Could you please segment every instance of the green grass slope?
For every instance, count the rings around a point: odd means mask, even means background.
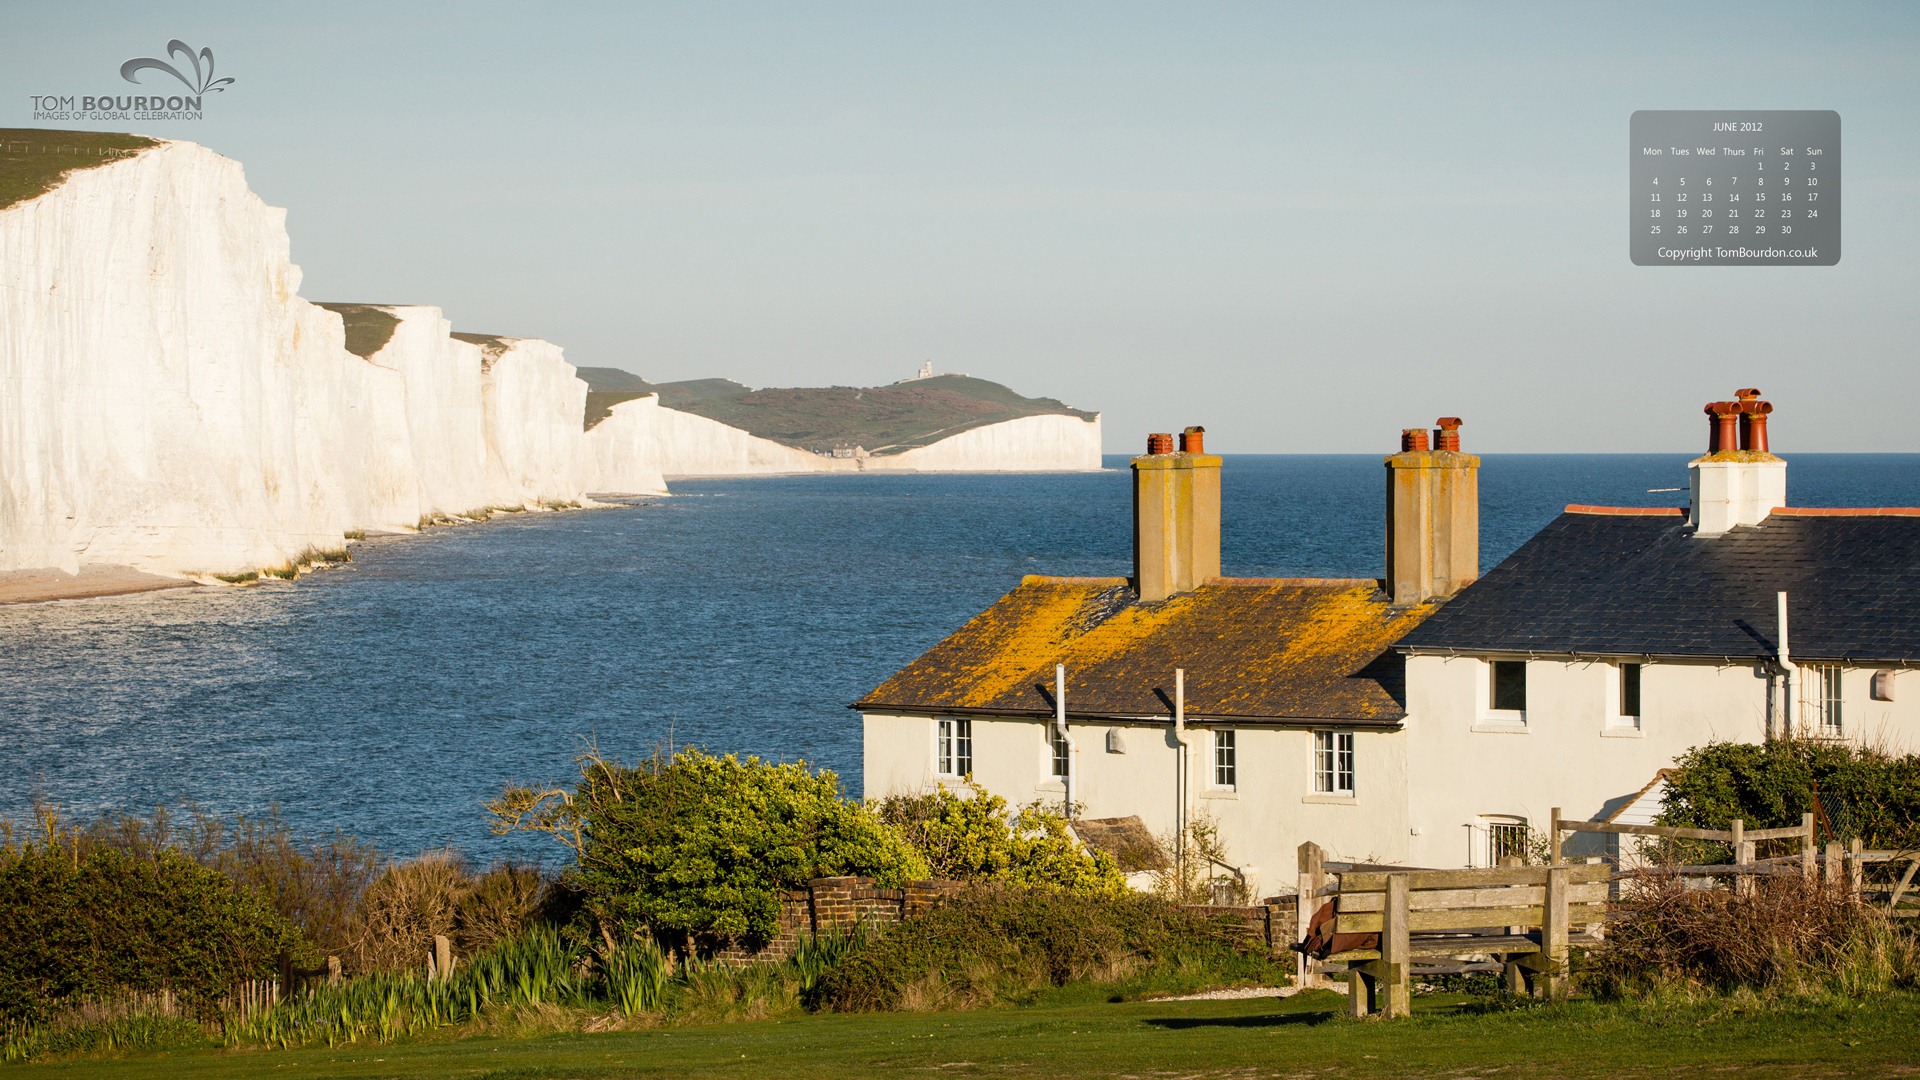
[[[70,172],[99,166],[158,144],[156,140],[132,134],[42,129],[0,128],[0,209],[34,198],[52,189]]]
[[[1444,995],[1417,998],[1414,1018],[1389,1023],[1344,1020],[1346,999],[1329,991],[1316,991],[1288,999],[1046,1004],[959,1012],[805,1015],[710,1026],[671,1026],[642,1031],[417,1041],[397,1044],[231,1052],[196,1050],[7,1067],[7,1076],[154,1079],[175,1077],[482,1078],[755,1078],[1036,1077],[1218,1078],[1519,1077],[1534,1080],[1692,1075],[1783,1078],[1911,1075],[1918,1060],[1913,1033],[1920,1028],[1920,997],[1906,991],[1800,1004],[1712,1000],[1673,1004],[1508,1006]]]
[[[868,388],[849,387],[752,389],[722,378],[655,384],[616,368],[581,368],[581,377],[589,381],[589,428],[618,402],[650,392],[659,394],[663,406],[703,416],[777,442],[820,453],[858,445],[878,454],[894,453],[929,444],[962,431],[1027,416],[1055,414],[1091,419],[1098,414],[1068,407],[1054,398],[1028,398],[998,383],[962,375],[945,375]],[[595,404],[603,407],[596,417]]]
[[[364,359],[369,358],[386,345],[399,323],[399,319],[381,306],[350,303],[320,303],[316,305],[340,315],[345,326],[346,344],[348,351]]]

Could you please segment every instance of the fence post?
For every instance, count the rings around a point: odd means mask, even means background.
[[[451,944],[447,936],[435,934],[433,938],[433,958],[432,969],[436,980],[443,981],[451,979],[453,963]]]
[[[1864,893],[1864,861],[1862,857],[1863,842],[1858,836],[1850,840],[1847,859],[1848,867],[1848,886],[1853,896],[1858,900]]]
[[[1542,947],[1551,966],[1545,977],[1546,997],[1552,1001],[1564,1001],[1570,988],[1568,969],[1570,949],[1569,870],[1564,866],[1556,866],[1549,869],[1543,922]]]
[[[1315,842],[1307,841],[1299,846],[1297,856],[1298,875],[1297,886],[1297,930],[1296,941],[1305,942],[1308,936],[1311,919],[1321,903],[1318,893],[1325,885],[1324,852]],[[1304,951],[1297,954],[1295,986],[1304,989],[1320,986],[1322,981],[1315,971],[1315,960]]]
[[[1841,856],[1842,849],[1838,840],[1829,840],[1826,846],[1824,858],[1824,880],[1827,887],[1835,889],[1840,888]]]
[[[1802,873],[1805,878],[1812,880],[1815,873],[1815,834],[1814,815],[1810,812],[1803,814],[1801,823],[1806,835],[1802,839],[1801,855]]]
[[[1383,1015],[1388,1019],[1410,1016],[1410,952],[1410,877],[1404,873],[1388,875],[1382,929],[1381,948],[1385,969],[1381,980],[1384,991]]]
[[[342,964],[340,958],[335,955],[328,955],[326,959],[326,969],[329,986],[337,986],[342,978]]]
[[[1733,859],[1736,869],[1751,866],[1753,847],[1745,838],[1744,819],[1732,819],[1729,828]],[[1748,896],[1753,890],[1752,875],[1737,871],[1734,877],[1734,891],[1737,896]]]
[[[1559,865],[1562,861],[1561,807],[1553,807],[1550,814],[1549,825],[1549,865]]]

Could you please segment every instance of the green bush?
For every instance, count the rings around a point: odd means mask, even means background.
[[[698,939],[763,942],[779,930],[780,894],[821,876],[861,875],[891,887],[928,874],[926,864],[896,833],[865,808],[842,799],[834,773],[812,771],[803,764],[772,764],[755,758],[715,757],[692,748],[669,757],[660,754],[636,767],[622,767],[593,754],[583,758],[580,781],[570,790],[537,791],[511,786],[491,805],[499,833],[518,828],[552,832],[575,853],[564,883],[577,892],[588,914],[622,939],[641,929],[686,946]]]
[[[964,889],[941,904],[855,946],[820,979],[816,998],[823,1006],[843,1011],[973,1007],[1001,1002],[1030,1000],[1037,992],[1083,980],[1110,983],[1141,980],[1143,976],[1181,973],[1189,986],[1285,979],[1282,968],[1222,918],[1186,910],[1159,898],[1135,893],[1083,895],[1059,890],[980,885]]]
[[[167,989],[203,1013],[241,980],[273,976],[281,952],[301,952],[301,935],[257,891],[238,887],[226,876],[166,847],[143,857],[113,848],[98,848],[84,855],[67,845],[52,842],[8,849],[0,855],[0,1016],[39,1020],[66,1000]]]
[[[874,804],[880,819],[895,828],[925,858],[934,877],[1058,887],[1085,893],[1116,893],[1126,888],[1125,879],[1112,857],[1104,852],[1090,852],[1071,835],[1066,818],[1036,801],[1011,814],[1006,800],[968,782],[968,798],[943,787],[925,795],[892,795]]]
[[[1920,844],[1920,755],[1897,755],[1855,744],[1805,740],[1777,740],[1761,744],[1713,743],[1693,749],[1679,758],[1669,778],[1662,823],[1678,826],[1723,829],[1731,819],[1741,818],[1749,829],[1799,825],[1803,814],[1813,808],[1815,784],[1844,836],[1860,836],[1869,847],[1906,847]]]

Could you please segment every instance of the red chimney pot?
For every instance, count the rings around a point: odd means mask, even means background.
[[[1152,433],[1147,438],[1147,455],[1162,455],[1174,453],[1174,436],[1170,433]]]
[[[1736,431],[1740,403],[1729,401],[1709,402],[1703,409],[1710,418],[1710,433],[1708,453],[1715,453],[1725,450],[1730,451],[1738,448],[1738,437]]]
[[[1441,417],[1436,422],[1438,429],[1436,436],[1436,448],[1441,451],[1456,452],[1460,451],[1460,440],[1459,429],[1464,422],[1458,417]]]
[[[1402,430],[1401,443],[1401,452],[1417,451],[1424,452],[1430,450],[1429,434],[1426,428],[1411,428]]]
[[[1195,424],[1184,429],[1179,438],[1179,447],[1181,452],[1196,454],[1204,454],[1204,442],[1205,428]]]

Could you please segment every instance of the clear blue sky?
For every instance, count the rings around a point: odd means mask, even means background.
[[[1920,9],[1908,4],[715,4],[330,4],[35,4],[1,10],[0,125],[29,125],[31,93],[129,93],[116,68],[177,38],[211,48],[233,87],[209,98],[204,121],[134,125],[150,134],[195,140],[243,161],[256,192],[285,208],[308,299],[438,303],[462,329],[550,338],[577,364],[625,367],[657,380],[724,375],[754,385],[870,384],[907,376],[924,360],[1105,412],[1108,449],[1133,449],[1147,432],[1203,422],[1225,452],[1392,450],[1397,429],[1459,413],[1469,450],[1693,450],[1703,442],[1702,402],[1756,384],[1775,401],[1778,449],[1919,451]],[[1833,268],[1642,268],[1630,264],[1624,226],[1629,114],[1640,108],[1835,108],[1845,122],[1845,258]]]

